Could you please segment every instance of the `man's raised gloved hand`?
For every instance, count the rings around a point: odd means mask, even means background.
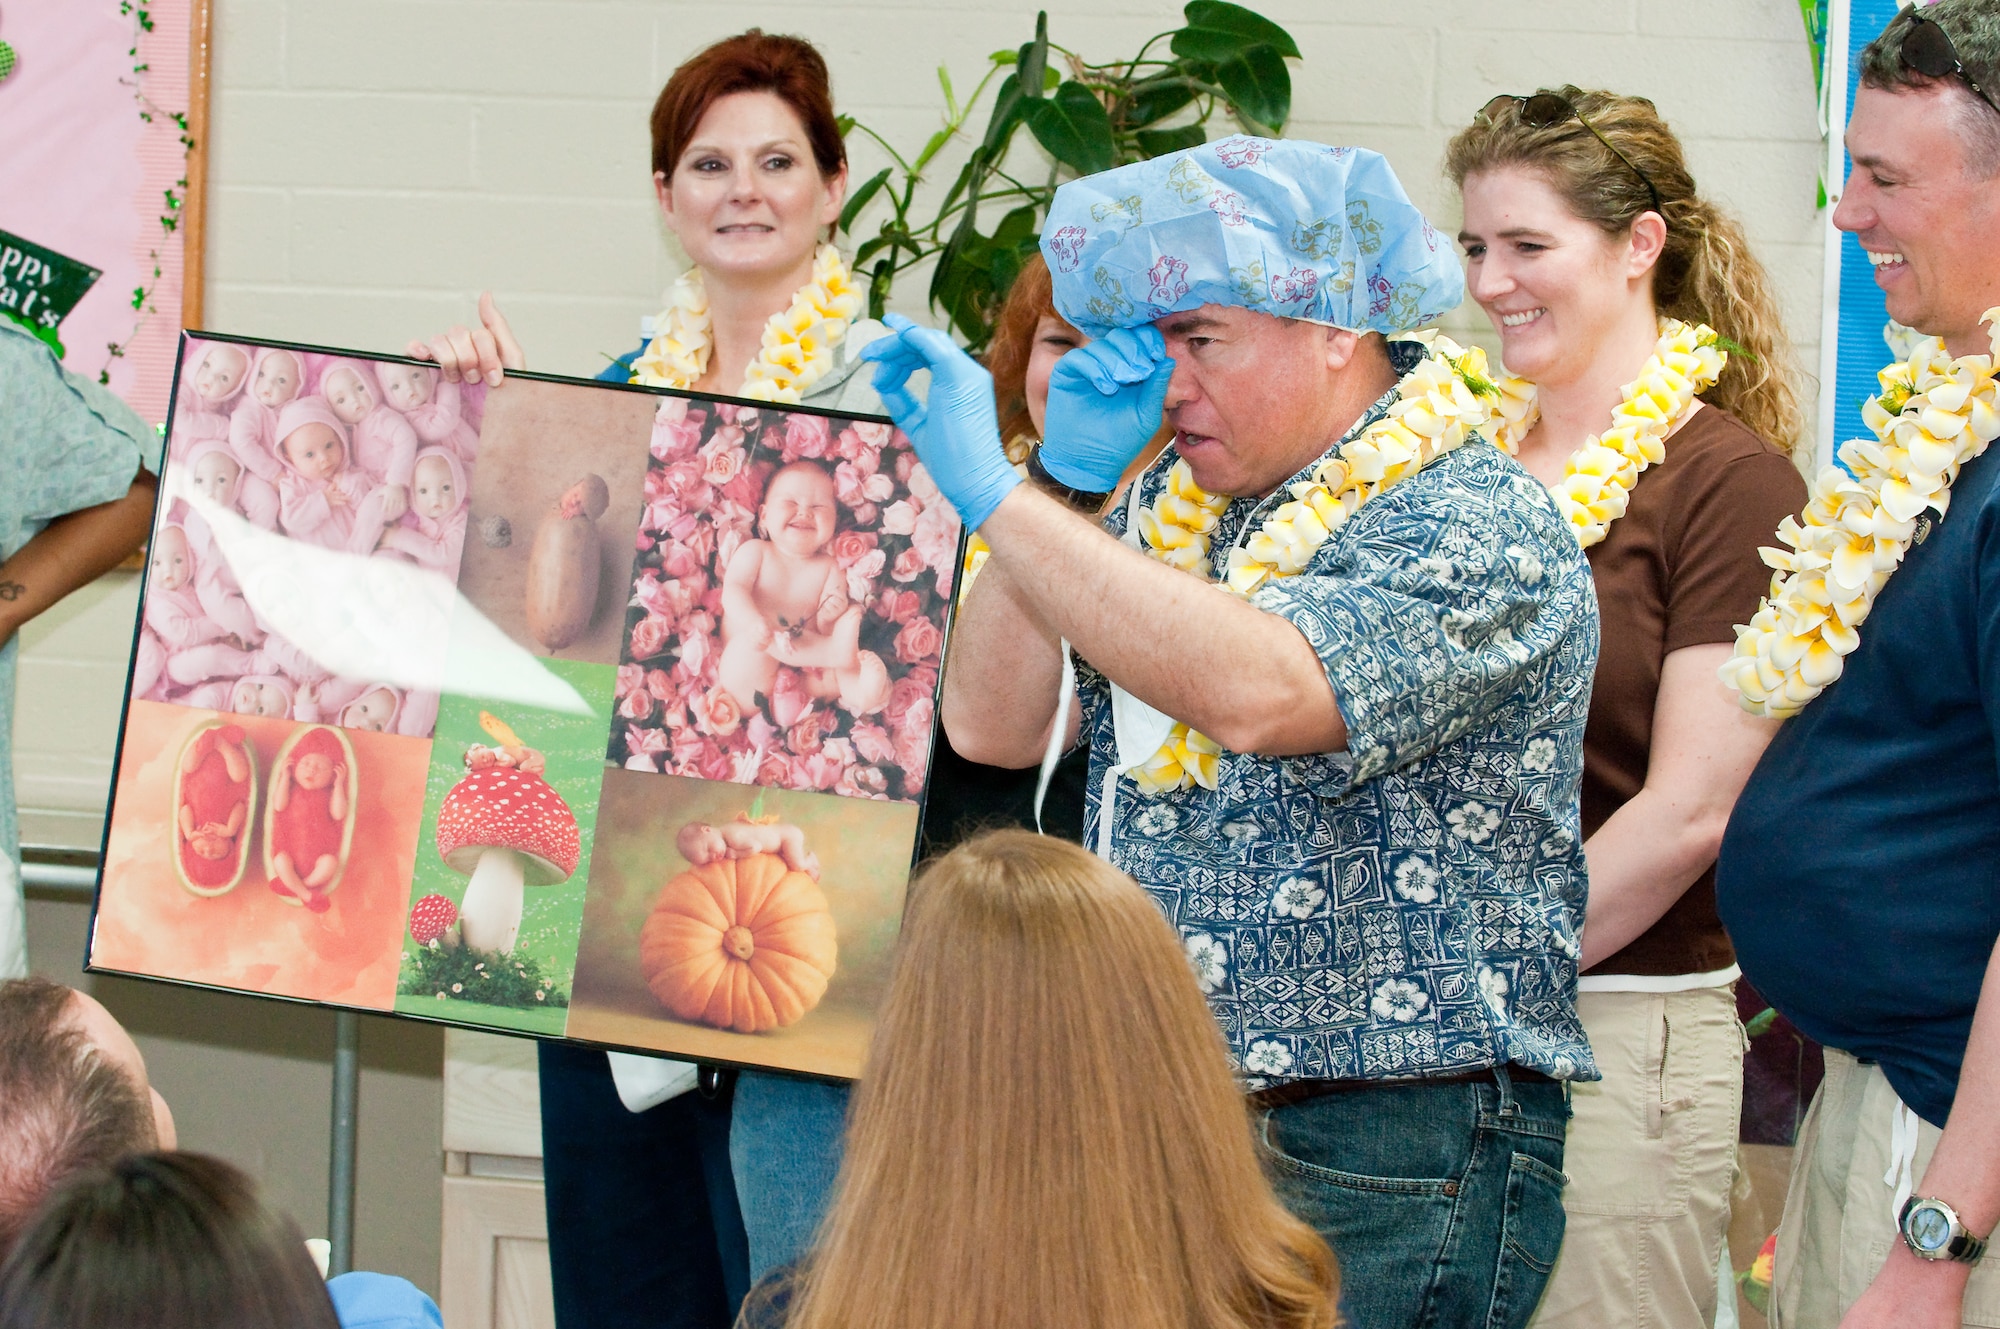
[[[1165,397],[1174,367],[1159,331],[1150,324],[1112,332],[1064,354],[1050,375],[1043,441],[1039,453],[1041,465],[1060,483],[1091,493],[1107,493],[1115,489],[1126,468],[1160,428]]]
[[[981,527],[1021,478],[1006,458],[1000,437],[991,376],[942,331],[920,327],[900,315],[890,314],[885,320],[895,334],[873,341],[862,352],[862,358],[875,362],[874,383],[884,407],[910,439],[931,477],[970,530]],[[927,402],[919,402],[907,388],[910,375],[927,368],[932,376]]]

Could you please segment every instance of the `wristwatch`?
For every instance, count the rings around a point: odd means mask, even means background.
[[[1925,1260],[1976,1264],[1985,1252],[1987,1241],[1971,1235],[1951,1206],[1939,1199],[1912,1196],[1905,1204],[1901,1212],[1899,1225],[1902,1238],[1912,1253]]]
[[[1094,515],[1101,511],[1112,491],[1096,492],[1082,490],[1066,484],[1052,475],[1041,460],[1041,450],[1038,446],[1028,456],[1026,467],[1030,480],[1039,488],[1062,501],[1074,509],[1087,515]]]

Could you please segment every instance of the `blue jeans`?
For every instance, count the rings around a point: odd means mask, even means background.
[[[839,1168],[850,1084],[806,1079],[745,1069],[738,1075],[729,1141],[729,1156],[748,1245],[750,1282],[754,1283],[770,1270],[796,1261],[808,1251],[827,1208]]]
[[[1269,1110],[1261,1118],[1261,1136],[1279,1194],[1291,1210],[1328,1240],[1341,1264],[1343,1305],[1355,1329],[1516,1329],[1527,1324],[1555,1261],[1564,1231],[1562,1159],[1568,1110],[1565,1086],[1547,1081],[1510,1081],[1503,1072],[1477,1082],[1346,1088]]]

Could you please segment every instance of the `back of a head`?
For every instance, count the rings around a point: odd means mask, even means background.
[[[1172,928],[1130,878],[1073,844],[1024,832],[998,831],[970,841],[934,863],[913,883],[894,978],[857,1092],[838,1195],[788,1322],[797,1329],[884,1323],[989,1329],[1039,1325],[1309,1326],[1333,1323],[1337,1279],[1326,1246],[1276,1202],[1258,1166],[1245,1102],[1230,1074],[1224,1045]]]
[[[145,1088],[91,1045],[75,1016],[73,990],[39,978],[0,982],[0,1259],[5,1256],[40,1204],[57,1185],[72,1174],[156,1147],[153,1110]]]
[[[250,1177],[226,1162],[194,1153],[142,1154],[75,1177],[49,1199],[0,1271],[0,1329],[339,1329],[332,1304],[296,1224],[262,1206]]]

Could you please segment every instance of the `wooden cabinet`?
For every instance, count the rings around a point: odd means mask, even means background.
[[[537,1070],[534,1041],[451,1029],[446,1032],[443,1123],[444,1166],[441,1307],[447,1329],[555,1329],[543,1194]]]

